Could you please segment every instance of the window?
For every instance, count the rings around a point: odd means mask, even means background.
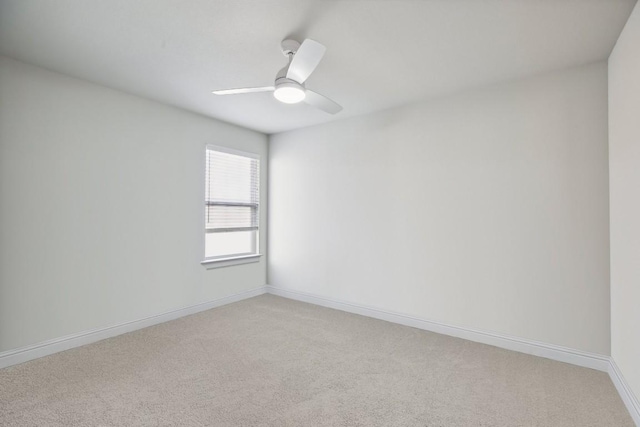
[[[223,263],[235,260],[256,261],[258,256],[259,224],[259,155],[208,145],[206,151],[205,196],[205,259],[204,263]]]

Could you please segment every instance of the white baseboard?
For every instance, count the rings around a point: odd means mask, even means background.
[[[214,300],[156,315],[116,325],[91,330],[46,341],[36,344],[0,353],[0,368],[6,367],[38,358],[105,339],[179,318],[263,294],[267,292],[267,286],[263,286]]]
[[[594,369],[605,372],[609,372],[609,356],[586,352],[546,343],[490,332],[446,324],[441,322],[422,319],[376,308],[336,300],[307,293],[267,285],[268,293],[288,298],[391,322],[429,331],[465,339],[510,350]]]
[[[637,426],[640,426],[640,402],[626,382],[620,370],[612,357],[610,363],[609,375],[630,414]]]
[[[391,322],[486,344],[510,350],[607,372],[636,424],[640,427],[640,404],[625,380],[615,362],[611,357],[501,334],[456,326],[347,302],[340,301],[307,293],[267,285],[211,301],[112,326],[70,335],[21,348],[0,353],[0,369],[45,356],[172,320],[267,293],[283,297]]]
[[[614,360],[609,356],[602,355],[507,335],[450,325],[440,322],[422,319],[380,309],[342,301],[303,292],[267,285],[267,292],[274,295],[348,312],[442,334],[457,337],[506,349],[601,371],[608,373],[636,425],[640,426],[640,404],[629,387]]]

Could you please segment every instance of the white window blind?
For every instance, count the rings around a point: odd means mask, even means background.
[[[259,222],[259,159],[249,154],[245,155],[237,154],[207,147],[206,154],[206,178],[205,211],[206,233],[222,233],[258,230]]]

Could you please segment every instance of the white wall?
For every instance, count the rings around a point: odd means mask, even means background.
[[[609,59],[609,136],[610,158],[610,206],[611,228],[611,279],[612,355],[636,396],[640,398],[640,6],[636,5]]]
[[[267,139],[264,135],[5,58],[0,59],[0,351],[12,349],[77,332],[116,324],[223,297],[266,284],[266,261],[208,271],[200,265],[203,255],[203,209],[205,144],[217,144],[263,155],[263,201],[266,201]],[[266,238],[262,234],[262,251],[266,250]],[[266,225],[266,205],[261,218]]]
[[[269,284],[457,325],[503,333],[602,354],[610,352],[607,118],[607,64],[598,63],[362,117],[272,136],[270,140]]]

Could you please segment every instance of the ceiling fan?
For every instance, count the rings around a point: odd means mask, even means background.
[[[303,101],[308,104],[331,114],[335,114],[342,110],[341,106],[325,96],[306,88],[304,83],[319,64],[326,50],[325,46],[311,39],[305,39],[302,44],[294,40],[286,39],[281,44],[282,52],[289,60],[289,64],[278,72],[273,86],[230,89],[212,91],[216,95],[227,95],[262,92],[273,92],[275,98],[281,102],[289,104],[294,104]]]

